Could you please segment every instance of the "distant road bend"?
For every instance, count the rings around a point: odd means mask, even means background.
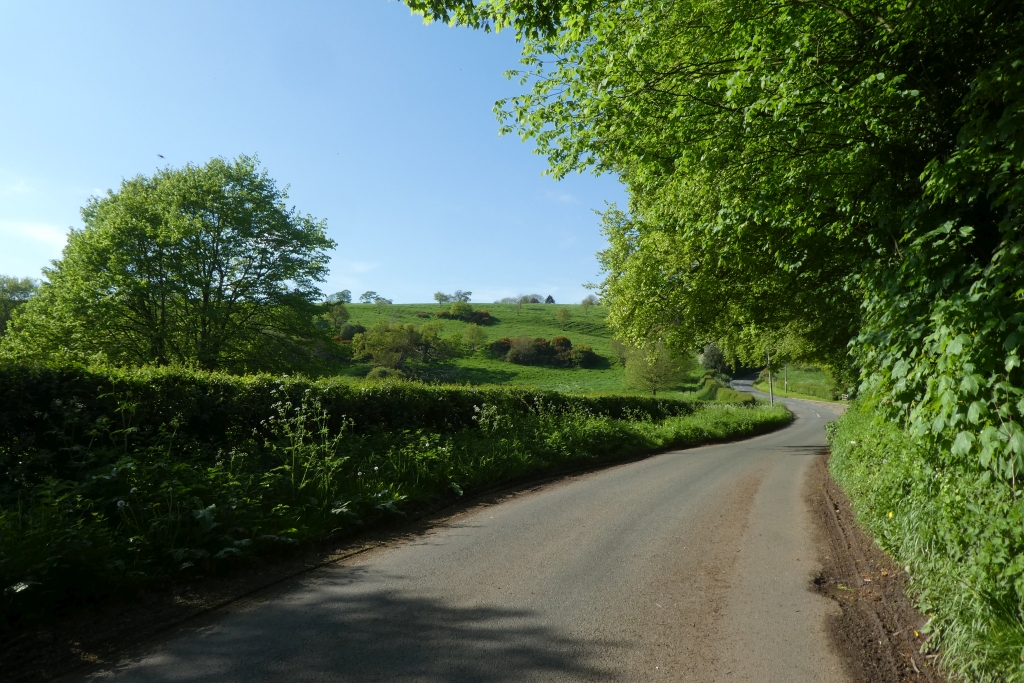
[[[677,451],[575,477],[461,515],[421,537],[373,551],[307,575],[288,586],[225,610],[218,616],[88,677],[136,682],[195,681],[201,682],[306,681],[433,683],[553,681],[738,681],[790,683],[848,681],[842,662],[829,646],[825,620],[837,606],[807,589],[817,569],[814,525],[805,497],[804,476],[813,458],[825,445],[823,424],[834,417],[824,404],[786,400],[798,418],[786,429],[742,442]],[[750,390],[750,382],[736,382],[737,388]]]

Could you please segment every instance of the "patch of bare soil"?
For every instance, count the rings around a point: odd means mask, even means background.
[[[829,622],[830,635],[836,649],[846,661],[849,673],[856,683],[945,683],[949,680],[938,669],[936,655],[922,655],[921,648],[926,637],[920,630],[928,619],[916,610],[907,595],[908,578],[904,571],[892,561],[857,524],[850,501],[832,479],[827,469],[828,453],[813,462],[808,482],[807,496],[821,535],[820,543],[822,572],[814,581],[815,590],[836,602],[842,611]]]

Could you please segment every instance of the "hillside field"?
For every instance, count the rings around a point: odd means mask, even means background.
[[[473,303],[474,310],[488,310],[494,320],[493,324],[480,327],[487,333],[487,343],[503,337],[513,338],[524,335],[549,339],[561,335],[568,337],[574,345],[583,344],[591,347],[602,359],[598,367],[593,369],[570,369],[518,365],[493,358],[484,350],[455,360],[448,367],[439,369],[437,379],[447,382],[476,385],[507,384],[578,393],[605,392],[644,393],[624,387],[625,372],[611,348],[612,333],[606,323],[608,310],[602,306],[592,306],[587,314],[579,304],[526,304],[518,315],[514,305]],[[352,322],[368,328],[381,321],[420,325],[429,319],[416,317],[416,312],[427,312],[432,315],[447,308],[434,304],[406,304],[385,306],[379,313],[373,304],[348,304]],[[428,320],[443,323],[442,336],[460,335],[468,323],[432,317]],[[340,369],[339,374],[355,378],[364,376],[370,369],[368,364],[356,363]],[[669,391],[663,392],[668,398],[697,388],[697,377],[690,377]],[[563,330],[555,315],[563,306],[571,311],[572,317]]]

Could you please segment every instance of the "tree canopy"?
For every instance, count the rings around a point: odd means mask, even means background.
[[[658,339],[690,350],[715,341],[732,357],[756,363],[766,349],[775,357],[823,362],[843,381],[859,373],[863,392],[950,458],[970,457],[1015,485],[1024,466],[1022,369],[1024,265],[1019,213],[1024,190],[1024,6],[1002,0],[941,0],[929,3],[732,0],[549,0],[408,0],[408,5],[432,19],[489,29],[513,28],[523,44],[523,67],[512,74],[529,90],[496,105],[503,130],[533,140],[556,178],[580,170],[617,173],[629,188],[629,208],[610,207],[603,219],[609,245],[600,257],[607,274],[601,293],[619,333],[636,346]]]
[[[182,364],[235,371],[292,367],[306,360],[305,346],[321,337],[313,321],[321,294],[316,285],[324,278],[333,241],[325,236],[326,223],[286,207],[287,194],[258,166],[257,158],[242,156],[233,161],[217,158],[200,167],[166,168],[149,177],[141,175],[122,182],[120,189],[91,199],[82,211],[84,227],[71,233],[61,258],[43,272],[46,277],[37,296],[14,315],[11,333],[4,339],[3,350],[15,356],[43,360],[86,361],[98,359],[117,364]]]
[[[19,278],[0,274],[0,336],[5,333],[7,324],[15,310],[25,304],[38,290],[38,282],[29,278]]]

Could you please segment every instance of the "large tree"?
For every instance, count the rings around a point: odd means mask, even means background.
[[[600,256],[607,273],[602,293],[618,332],[637,346],[656,338],[690,350],[712,340],[753,363],[767,350],[797,359],[825,361],[841,376],[859,372],[864,391],[947,457],[975,459],[1016,488],[1024,469],[1024,369],[1024,244],[1020,225],[1024,179],[1024,5],[1004,0],[869,1],[667,0],[406,0],[430,18],[488,28],[513,27],[523,44],[523,95],[497,103],[504,130],[533,139],[556,177],[586,169],[619,174],[629,190],[629,210],[610,209],[604,216],[609,248]]]
[[[141,175],[122,182],[120,189],[91,199],[82,211],[84,227],[71,233],[61,259],[44,271],[46,278],[38,294],[15,316],[3,346],[5,352],[28,359],[83,361],[98,359],[117,364],[182,364],[235,371],[290,367],[305,360],[304,346],[319,337],[313,321],[321,294],[316,285],[327,274],[328,250],[336,245],[325,234],[326,224],[285,205],[287,196],[252,157],[242,156],[233,161],[217,158],[200,167],[166,168],[149,177]]]

